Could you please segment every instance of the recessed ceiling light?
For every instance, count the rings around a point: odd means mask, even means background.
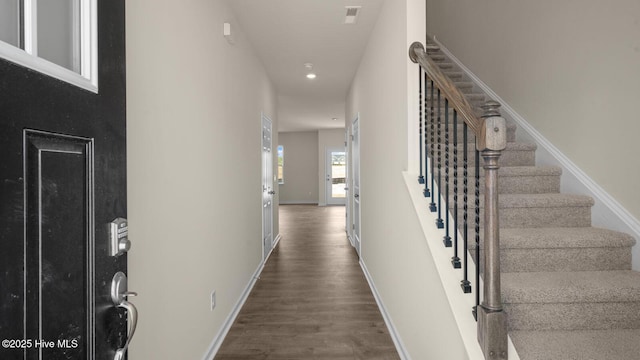
[[[309,71],[306,76],[309,79],[314,79],[316,78],[316,74],[312,71],[313,67],[313,64],[311,63],[306,63],[305,62],[304,67]]]
[[[333,121],[337,121],[337,118],[333,117],[335,118],[332,118]]]

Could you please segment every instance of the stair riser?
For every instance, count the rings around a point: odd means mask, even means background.
[[[543,269],[546,271],[594,271],[627,270],[631,269],[631,247],[620,247],[616,248],[563,248],[541,249],[501,249],[501,272],[535,272]],[[469,252],[471,256],[475,256],[475,250],[471,249]]]
[[[510,330],[590,330],[636,328],[640,328],[640,302],[609,302],[605,303],[573,303],[523,304],[504,304],[504,309],[508,315],[508,326]]]
[[[591,225],[591,207],[583,206],[585,207],[571,207],[539,208],[535,207],[521,208],[507,208],[499,210],[500,224],[500,228],[526,228],[561,227],[585,227]],[[475,208],[469,207],[468,219],[469,225],[475,222]],[[458,221],[460,229],[464,220],[463,215],[463,211],[458,210]],[[480,209],[480,226],[483,227],[484,209]],[[475,202],[473,197],[469,199],[470,203]]]

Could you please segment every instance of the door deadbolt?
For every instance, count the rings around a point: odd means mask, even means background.
[[[110,256],[118,256],[128,252],[131,246],[131,242],[128,238],[128,221],[123,218],[115,218],[109,225],[109,250]]]

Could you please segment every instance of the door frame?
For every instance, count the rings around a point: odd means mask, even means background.
[[[346,171],[346,187],[345,216],[345,228],[349,242],[354,246],[352,223],[352,205],[351,196],[352,192],[351,159],[351,127],[347,126],[345,130],[345,145]]]
[[[273,201],[274,195],[270,192],[274,191],[273,162],[273,122],[267,115],[261,113],[261,148],[262,165],[261,174],[262,198],[261,196],[262,222],[261,240],[262,246],[262,255],[263,261],[266,261],[273,248],[274,239],[273,230],[274,226],[273,221]],[[270,136],[269,141],[269,147],[266,146],[264,132],[265,127],[268,127]],[[265,203],[270,202],[270,208],[269,215],[265,216]],[[265,233],[270,231],[270,235]]]
[[[351,190],[349,199],[352,203],[352,210],[351,223],[353,242],[354,247],[359,256],[361,256],[361,199],[360,195],[361,191],[360,170],[360,143],[359,112],[351,123],[351,135],[350,139],[351,159],[350,166],[351,164]]]

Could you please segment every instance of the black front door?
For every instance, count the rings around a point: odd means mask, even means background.
[[[122,347],[127,337],[127,312],[113,304],[110,294],[112,280],[117,272],[126,272],[126,253],[113,257],[109,252],[109,223],[118,218],[126,218],[125,85],[125,63],[124,0],[98,0],[98,93],[91,92],[0,58],[0,341],[0,359],[113,359],[117,348]]]

